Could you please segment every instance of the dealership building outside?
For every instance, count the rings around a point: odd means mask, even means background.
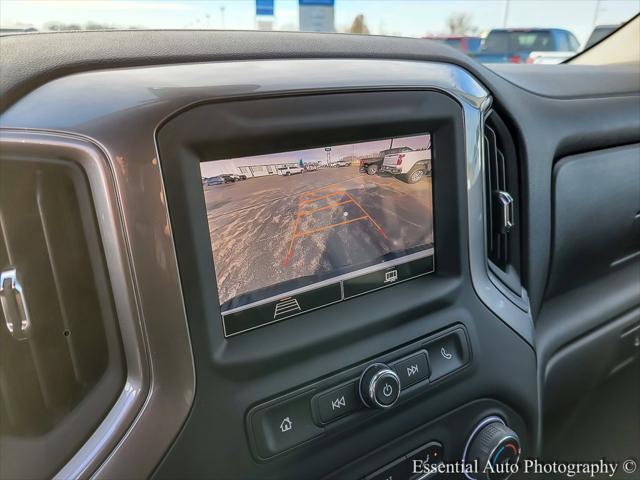
[[[249,165],[243,164],[243,159],[219,160],[211,163],[212,169],[206,173],[210,176],[215,176],[225,174],[247,175],[247,178],[264,176],[277,174],[277,169],[288,166],[297,166],[300,164],[291,162],[283,163],[277,159],[264,159],[263,164],[253,165]]]

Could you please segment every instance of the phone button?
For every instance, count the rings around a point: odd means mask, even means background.
[[[463,330],[459,329],[446,335],[428,343],[426,347],[428,353],[431,370],[430,380],[433,381],[450,373],[460,368],[468,362],[468,352],[466,336]]]

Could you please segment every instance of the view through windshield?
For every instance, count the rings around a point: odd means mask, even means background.
[[[447,44],[486,63],[559,63],[605,37],[640,11],[640,0],[424,0],[125,0],[120,1],[80,0],[1,0],[0,5],[0,29],[2,34],[75,30],[131,29],[205,29],[331,32],[398,36],[430,39]]]

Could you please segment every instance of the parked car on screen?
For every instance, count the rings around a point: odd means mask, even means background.
[[[236,181],[237,179],[237,175],[231,174],[222,174],[218,176],[225,182],[223,183],[232,183]]]
[[[318,164],[312,163],[314,164],[305,164],[304,168],[306,172],[313,171],[317,171],[318,169]]]
[[[363,159],[360,160],[359,172],[366,173],[370,175],[375,175],[379,170],[382,164],[384,156],[379,157]]]
[[[383,159],[382,172],[390,173],[397,176],[404,181],[411,184],[416,183],[424,176],[431,175],[431,154],[429,149],[421,150],[414,150],[410,149],[407,151],[386,154]]]
[[[203,184],[206,186],[211,186],[218,185],[226,183],[223,179],[218,176],[215,176],[211,177],[207,177],[203,179]]]
[[[304,169],[298,166],[284,166],[286,167],[281,167],[277,169],[277,174],[283,176],[289,176],[295,174],[299,174],[304,172]]]
[[[423,38],[448,45],[464,53],[475,53],[479,52],[482,42],[482,38],[478,36],[452,35],[445,35],[443,36],[428,36]]]
[[[470,55],[480,62],[485,63],[527,63],[531,52],[577,52],[579,48],[579,43],[575,36],[567,30],[554,28],[543,29],[538,27],[530,29],[492,29],[484,40],[478,53]]]
[[[408,147],[397,147],[380,151],[379,156],[371,158],[362,159],[360,162],[360,172],[365,173],[369,175],[374,175],[378,173],[382,166],[385,156],[391,154],[412,151],[412,149]]]
[[[247,178],[247,176],[243,174],[231,174],[231,176],[234,180],[235,181],[239,181],[246,180]]]

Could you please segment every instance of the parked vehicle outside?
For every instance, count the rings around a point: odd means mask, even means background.
[[[423,37],[423,38],[446,44],[464,53],[478,53],[480,50],[482,42],[482,38],[479,36],[453,35],[445,35],[441,36],[433,36]]]
[[[589,48],[595,44],[602,40],[608,36],[620,27],[620,25],[597,25],[594,29],[590,35],[583,48],[583,50]]]
[[[317,171],[318,169],[318,164],[314,163],[309,163],[311,164],[305,164],[304,168],[306,172]]]
[[[479,53],[469,55],[483,63],[527,63],[531,52],[569,52],[576,53],[579,49],[579,43],[575,36],[567,30],[554,28],[547,29],[497,29],[491,30],[485,39]]]
[[[286,167],[281,167],[277,169],[277,174],[283,176],[289,176],[295,174],[300,174],[304,172],[304,168],[297,166],[284,166]]]
[[[570,51],[544,52],[539,52],[531,52],[528,59],[526,63],[531,64],[559,64],[572,57],[576,54],[576,52]]]
[[[409,149],[407,151],[385,154],[381,171],[395,175],[404,181],[410,184],[416,183],[426,175],[431,175],[431,155],[429,149],[421,150],[415,150]]]
[[[600,25],[595,27],[585,44],[577,51],[561,51],[551,52],[537,51],[531,52],[527,63],[540,64],[557,64],[562,63],[574,56],[579,52],[584,51],[608,36],[620,27],[620,25]]]

